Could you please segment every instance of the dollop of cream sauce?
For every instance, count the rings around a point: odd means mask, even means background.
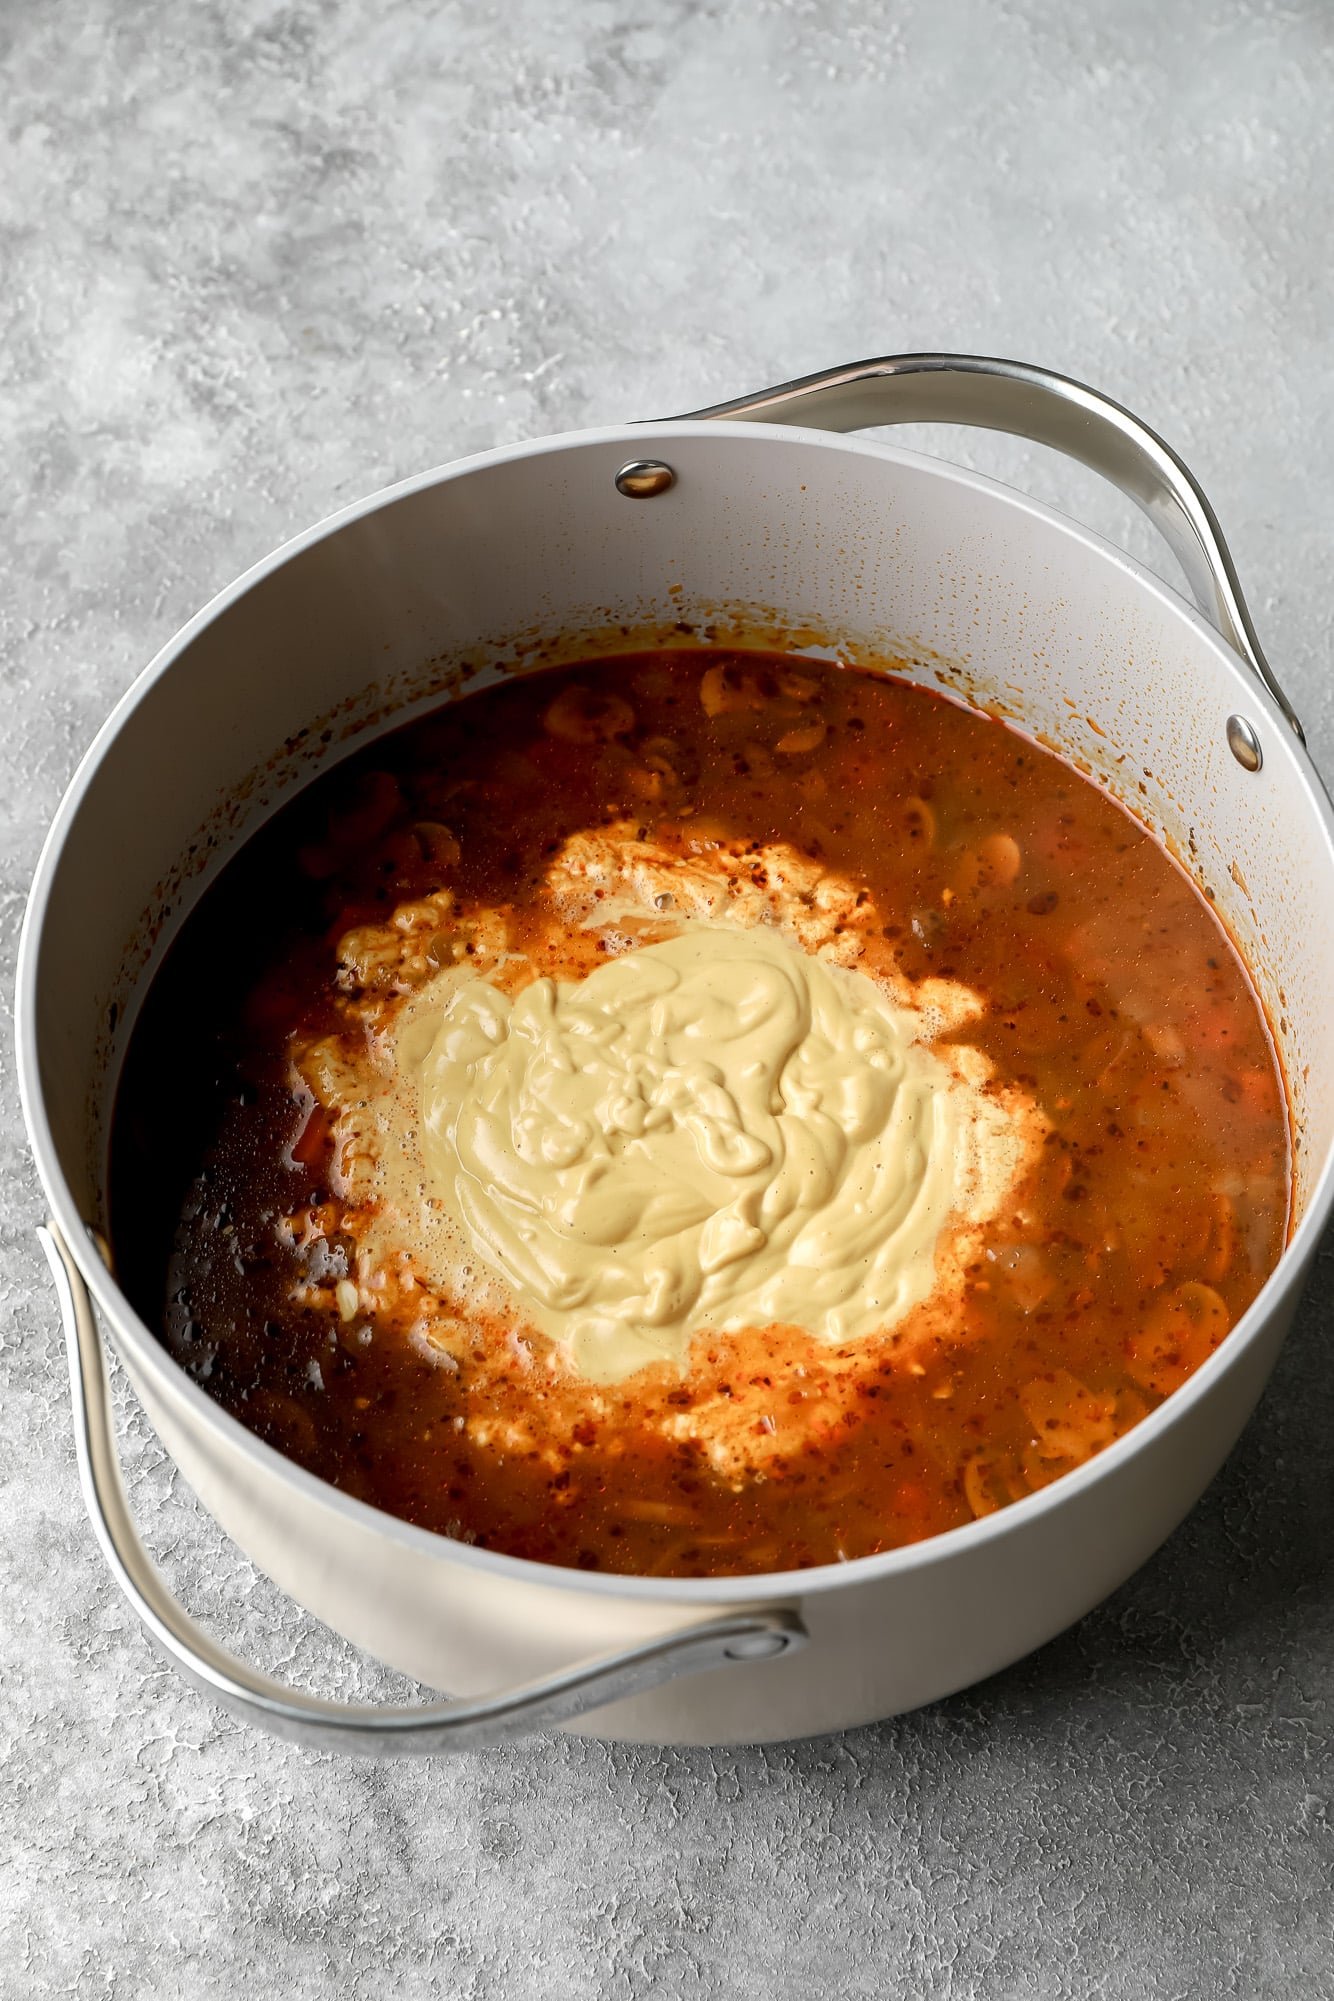
[[[905,1368],[933,1330],[954,1325],[953,1305],[1041,1148],[1047,1124],[1038,1106],[965,1039],[985,1002],[954,979],[905,980],[889,951],[869,950],[883,921],[864,891],[781,843],[745,848],[704,837],[683,853],[616,823],[572,835],[551,861],[534,909],[522,920],[507,906],[460,906],[446,889],[346,934],[338,946],[341,1028],[294,1048],[294,1077],[332,1117],[339,1230],[353,1244],[358,1311],[403,1325],[422,1354],[447,1367],[531,1385],[530,1403],[500,1426],[514,1450],[542,1447],[556,1418],[529,1334],[543,1337],[546,1364],[585,1383],[590,1409],[650,1364],[689,1375],[695,1340],[760,1338],[765,1328],[800,1329],[839,1370],[876,1367],[884,1336]],[[667,1414],[700,1438],[728,1477],[748,1477],[771,1446],[745,1400]],[[479,1348],[473,1317],[511,1330]],[[479,1439],[497,1425],[480,1405],[467,1422]]]
[[[531,1318],[589,1379],[615,1382],[653,1361],[683,1362],[695,1329],[791,1324],[832,1345],[889,1328],[934,1288],[936,1242],[948,1217],[974,1206],[980,1145],[977,1096],[917,1039],[921,1020],[895,1005],[867,974],[804,955],[771,927],[742,931],[699,923],[605,963],[578,984],[539,978],[513,998],[481,978],[461,978],[418,1070],[419,1142],[430,1190]]]

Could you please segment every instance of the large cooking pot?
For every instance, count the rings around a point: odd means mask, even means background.
[[[1078,384],[1027,366],[972,358],[914,355],[864,363],[675,422],[581,432],[483,454],[357,503],[260,564],[192,620],[134,685],[95,741],[61,805],[39,864],[21,949],[17,1048],[27,1124],[53,1220],[45,1234],[66,1320],[84,1492],[111,1567],[160,1646],[216,1699],[286,1735],[354,1749],[432,1750],[564,1721],[606,1737],[697,1743],[783,1739],[851,1726],[927,1702],[1009,1664],[1093,1607],[1153,1551],[1191,1506],[1235,1440],[1272,1367],[1334,1194],[1334,818],[1295,721],[1259,650],[1213,513],[1183,464],[1130,414]],[[785,1575],[697,1581],[589,1575],[479,1550],[410,1526],[336,1491],[263,1444],[194,1385],[132,1309],[105,1263],[106,1131],[119,1060],[148,981],[185,914],[239,843],[321,765],[477,676],[600,649],[622,651],[677,624],[788,633],[816,652],[906,661],[908,673],[1002,713],[1103,782],[1181,854],[1249,960],[1281,1045],[1297,1138],[1295,1228],[1279,1266],[1217,1353],[1151,1417],[1079,1470],[990,1518],[888,1554]],[[387,1663],[456,1698],[417,1710],[348,1709],[281,1688],[219,1650],[171,1598],[135,1536],[118,1477],[94,1305],[160,1437],[203,1503],[257,1564],[313,1613]],[[1137,564],[1065,519],[983,477],[883,444],[824,434],[922,419],[985,426],[1041,439],[1107,474],[1147,509],[1180,557],[1204,618]]]

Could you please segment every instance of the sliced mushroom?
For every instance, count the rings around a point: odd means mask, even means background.
[[[953,885],[960,894],[968,895],[983,890],[1007,887],[1016,881],[1021,871],[1023,858],[1019,844],[1009,833],[999,832],[988,835],[964,851],[954,872]]]
[[[560,692],[546,710],[543,721],[546,732],[559,740],[584,745],[610,741],[631,732],[635,723],[635,713],[631,705],[618,695],[591,690],[579,684],[571,684]]]
[[[751,676],[738,673],[720,662],[705,670],[700,682],[700,700],[707,716],[712,720],[721,715],[758,710],[765,706],[765,697]]]
[[[791,700],[804,704],[814,699],[819,691],[819,682],[812,677],[790,669],[779,671],[777,679],[781,694]]]
[[[937,835],[937,820],[934,810],[926,800],[916,795],[910,795],[900,802],[898,816],[908,838],[925,849],[934,847]]]
[[[792,756],[808,753],[818,748],[827,734],[827,724],[820,718],[786,732],[777,740],[776,749],[781,755]]]
[[[742,745],[740,754],[749,775],[760,778],[768,778],[774,774],[775,768],[773,757],[767,746],[755,740],[748,740]]]
[[[456,865],[461,857],[461,847],[457,837],[449,827],[443,823],[434,821],[422,821],[415,824],[414,831],[426,859],[443,868],[450,868]]]
[[[1154,1302],[1139,1329],[1126,1342],[1128,1373],[1143,1387],[1164,1396],[1181,1384],[1217,1347],[1229,1330],[1230,1316],[1225,1301],[1212,1287],[1197,1281],[1187,1281]]]

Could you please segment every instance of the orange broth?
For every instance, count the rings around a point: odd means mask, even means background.
[[[342,1490],[414,1523],[500,1551],[584,1569],[681,1576],[757,1573],[857,1557],[928,1537],[1005,1505],[1077,1467],[1150,1412],[1210,1355],[1274,1268],[1286,1237],[1290,1182],[1285,1096],[1273,1042],[1246,971],[1205,898],[1144,828],[1093,783],[1001,723],[903,680],[796,657],[699,649],[605,659],[503,682],[406,725],[316,781],[242,850],[184,925],[135,1026],[114,1120],[111,1187],[114,1260],[130,1297],[188,1373],[254,1432]],[[685,1371],[661,1366],[595,1391],[534,1330],[452,1301],[473,1342],[461,1365],[440,1366],[407,1337],[412,1304],[389,1287],[351,1322],[334,1304],[359,1242],[334,1166],[329,1122],[292,1068],[301,1037],[356,1032],[358,996],[338,969],[340,938],[447,887],[462,907],[504,907],[521,937],[548,859],[569,835],[615,823],[681,856],[744,856],[776,841],[856,886],[867,968],[962,982],[986,1003],[964,1038],[1039,1105],[1050,1130],[1022,1187],[995,1221],[949,1312],[915,1307],[906,1328],[833,1350],[795,1327],[697,1333]],[[725,1479],[697,1442],[670,1436],[669,1416],[727,1406],[729,1421],[764,1433],[763,1472]]]

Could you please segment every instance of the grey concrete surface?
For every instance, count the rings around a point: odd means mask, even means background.
[[[1086,376],[1139,409],[1183,448],[1218,504],[1272,656],[1332,769],[1334,18],[1324,0],[906,0],[592,0],[0,1],[0,675],[0,928],[6,1081],[0,1115],[0,1677],[0,1991],[6,1996],[866,1996],[1316,1996],[1333,1994],[1333,1250],[1327,1250],[1273,1386],[1230,1466],[1170,1545],[1110,1603],[1021,1667],[932,1710],[832,1741],[701,1755],[558,1742],[408,1767],[337,1761],[266,1742],[215,1714],[152,1658],[99,1566],[77,1496],[53,1298],[31,1234],[41,1212],[12,1086],[8,1029],[15,930],[42,831],[79,753],[115,696],[184,617],[279,539],[375,485],[495,441],[697,404],[861,353],[930,346],[1022,355]],[[220,1634],[323,1689],[376,1690],[388,1679],[287,1606],[215,1534],[122,1397],[134,1504],[171,1575]],[[955,438],[948,450],[1028,483],[1149,554],[1120,504],[1020,448]]]

